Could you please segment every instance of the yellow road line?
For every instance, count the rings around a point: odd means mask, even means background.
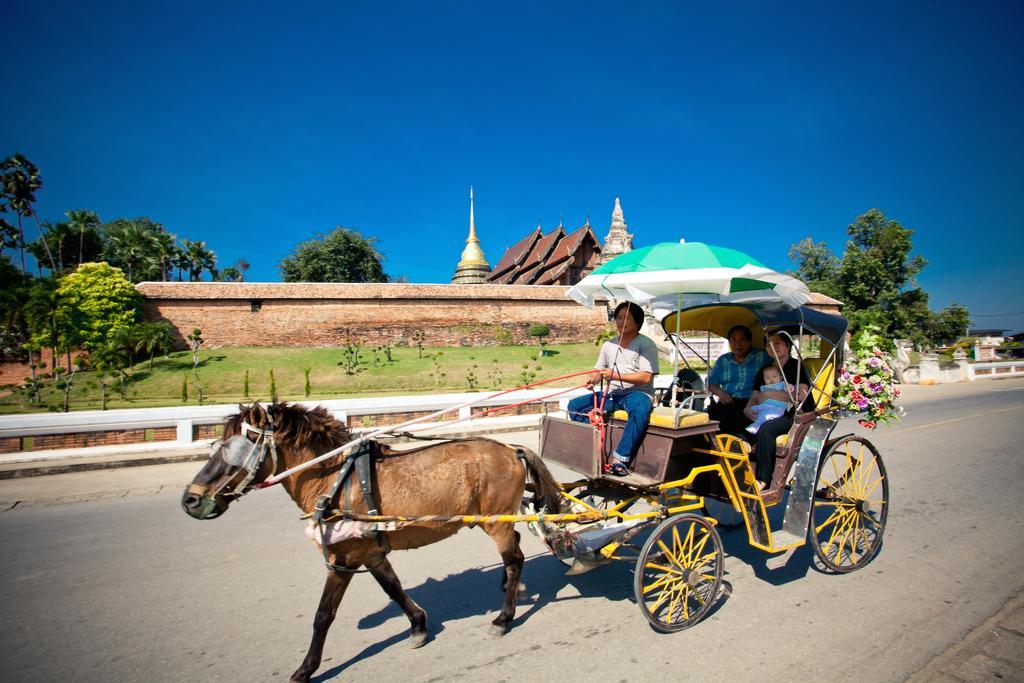
[[[923,429],[927,429],[942,425],[949,424],[981,417],[985,417],[1001,413],[1024,409],[1024,405],[1020,405],[1011,408],[1007,408],[954,418],[903,429],[897,429],[892,431],[900,434]]]

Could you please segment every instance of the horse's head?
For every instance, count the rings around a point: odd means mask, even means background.
[[[216,443],[209,459],[187,488],[182,498],[182,506],[186,513],[197,519],[213,519],[224,513],[232,501],[240,497],[275,473],[278,466],[275,414],[276,404],[266,407],[255,403],[247,406],[241,404],[239,413],[227,419],[222,438]]]
[[[239,406],[239,413],[227,419],[221,440],[217,443],[209,460],[187,488],[182,499],[183,510],[196,519],[213,519],[223,514],[232,502],[275,474],[293,465],[346,443],[351,438],[344,424],[335,420],[323,406],[308,409],[294,404],[276,402],[265,407],[257,403]]]

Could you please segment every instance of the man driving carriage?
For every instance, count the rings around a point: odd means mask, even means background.
[[[659,371],[657,347],[651,339],[639,333],[644,317],[643,309],[633,302],[622,302],[614,310],[614,320],[619,335],[605,342],[602,346],[595,367],[597,371],[588,378],[587,385],[589,389],[601,381],[608,381],[608,390],[574,398],[567,404],[570,418],[579,422],[588,422],[590,411],[596,408],[610,413],[619,409],[626,410],[628,418],[617,448],[614,452],[610,473],[617,476],[629,475],[631,463],[643,438],[654,404],[654,377]]]

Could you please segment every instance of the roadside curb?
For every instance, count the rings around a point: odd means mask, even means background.
[[[907,679],[907,683],[924,683],[933,681],[966,682],[1001,680],[1006,681],[1024,681],[1024,593],[1018,593],[1016,597],[1012,598],[995,614],[965,636],[961,642],[954,645],[933,659],[930,663]]]

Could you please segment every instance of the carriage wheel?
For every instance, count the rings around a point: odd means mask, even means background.
[[[730,502],[716,499],[705,495],[703,509],[704,516],[712,518],[717,522],[716,527],[723,531],[728,531],[744,527],[745,522],[741,511],[737,511]]]
[[[698,622],[708,611],[717,599],[723,575],[723,551],[721,541],[713,525],[701,516],[688,512],[665,519],[653,531],[642,548],[635,570],[634,589],[636,600],[644,615],[655,629],[664,632],[672,632],[684,629]]]
[[[870,442],[858,436],[848,436],[833,444],[820,464],[815,489],[809,533],[811,542],[817,556],[828,570],[841,573],[851,572],[865,565],[876,555],[880,548],[888,510],[889,492],[887,474],[878,452]]]

